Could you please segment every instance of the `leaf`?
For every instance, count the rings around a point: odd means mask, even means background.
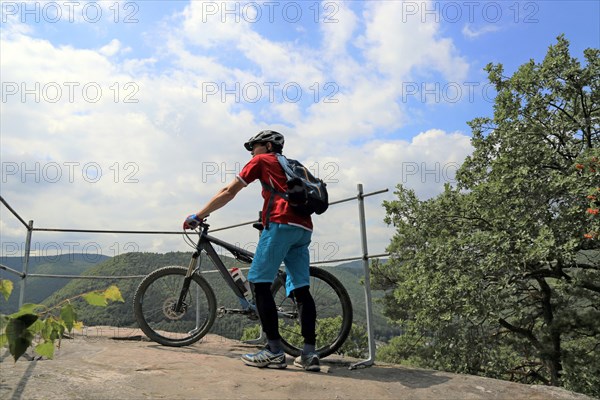
[[[43,328],[41,331],[42,338],[46,341],[53,341],[60,338],[65,328],[63,323],[58,321],[52,317],[43,321]]]
[[[42,332],[45,327],[45,322],[39,319],[35,321],[28,329],[31,333],[36,334],[40,332]]]
[[[73,325],[73,328],[76,330],[83,330],[84,326],[83,322],[81,321],[75,321]]]
[[[23,355],[29,346],[30,346],[34,336],[28,329],[38,318],[38,316],[33,314],[24,314],[9,320],[6,330],[6,334],[8,341],[10,353],[13,355],[15,362]]]
[[[52,328],[50,338],[52,340],[61,339],[65,329],[64,323],[61,323],[57,321],[53,321],[52,324]]]
[[[124,302],[124,300],[119,289],[116,285],[113,285],[106,289],[104,293],[104,297],[108,300],[113,301],[117,301]]]
[[[89,305],[100,306],[104,307],[108,304],[106,299],[103,295],[96,292],[89,292],[91,293],[84,294],[83,297]]]
[[[13,289],[13,282],[9,280],[4,279],[0,279],[0,292],[4,297],[7,302],[11,294]]]
[[[0,348],[2,348],[8,343],[8,339],[6,334],[2,333],[4,334],[0,334]]]
[[[73,325],[77,318],[77,315],[71,304],[66,304],[66,305],[62,307],[60,312],[60,316],[65,325],[66,328],[68,332],[71,332]]]
[[[50,359],[52,359],[54,354],[55,347],[53,342],[51,341],[47,341],[36,346],[35,348],[35,352],[42,356],[44,356]]]
[[[23,304],[17,312],[10,315],[8,316],[11,318],[17,318],[23,315],[35,314],[37,309],[42,308],[45,306],[39,304],[25,303],[27,304]]]
[[[20,324],[21,327],[22,325],[22,329],[26,329],[28,328],[38,320],[38,316],[34,314],[26,314],[22,315],[17,316],[19,317],[14,318],[10,318],[7,328],[7,332],[11,327],[11,323],[15,324],[16,323]]]

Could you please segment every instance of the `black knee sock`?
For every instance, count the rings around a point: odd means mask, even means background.
[[[277,352],[281,349],[280,341],[281,337],[278,328],[278,318],[276,305],[270,290],[271,284],[269,283],[255,283],[253,285],[257,310],[261,322],[262,328],[267,337],[271,351]]]
[[[293,291],[293,295],[296,301],[300,314],[301,332],[306,346],[314,352],[314,346],[316,343],[316,307],[308,286],[305,286]]]

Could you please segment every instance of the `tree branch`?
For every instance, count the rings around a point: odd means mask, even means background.
[[[586,269],[596,270],[600,270],[600,265],[592,264],[581,263],[577,263],[572,266],[567,266],[564,268],[569,268],[569,269],[573,268]]]
[[[535,348],[539,351],[543,351],[543,346],[539,341],[533,334],[531,330],[530,330],[515,326],[511,324],[503,318],[499,318],[498,321],[502,326],[510,330],[511,332],[516,333],[524,337],[530,341]]]
[[[581,284],[577,286],[593,291],[597,293],[600,293],[600,286],[592,283],[590,282],[584,282]]]
[[[592,148],[591,120],[590,115],[586,110],[585,93],[582,86],[580,84],[579,91],[581,99],[582,111],[582,112],[585,118],[586,127],[585,125],[583,129],[584,134],[586,134],[586,140],[588,147],[588,148]]]
[[[531,278],[537,279],[540,278],[546,278],[546,277],[559,279],[564,278],[568,280],[570,280],[569,276],[560,271],[551,270],[547,269],[540,269],[531,272],[524,275],[524,278],[528,279]]]
[[[565,110],[559,106],[551,102],[548,102],[549,105],[556,108],[557,109],[563,114],[567,116],[568,120],[569,119],[577,125],[584,133],[585,131],[585,126],[581,126],[581,125],[577,120],[576,118],[575,118]]]

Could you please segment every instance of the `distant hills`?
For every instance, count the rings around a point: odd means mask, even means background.
[[[80,275],[92,267],[109,259],[110,257],[102,255],[95,255],[92,257],[88,254],[71,253],[52,256],[32,256],[29,260],[28,273],[35,274],[64,275]],[[39,303],[56,291],[60,289],[71,281],[67,278],[53,278],[29,277],[26,282],[24,303]],[[0,269],[0,278],[12,280],[14,284],[14,289],[8,303],[0,301],[0,311],[3,313],[9,313],[17,310],[20,293],[20,284],[21,278],[13,273]],[[23,272],[23,257],[0,257],[0,264],[4,265],[19,272]]]

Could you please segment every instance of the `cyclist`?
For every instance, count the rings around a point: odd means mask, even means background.
[[[310,216],[299,215],[291,208],[286,200],[266,189],[264,185],[270,185],[280,192],[285,192],[287,178],[275,154],[281,154],[284,146],[284,137],[281,133],[270,130],[263,130],[244,143],[244,147],[251,152],[252,158],[244,167],[234,181],[220,191],[198,212],[187,217],[184,223],[184,228],[194,228],[211,213],[224,206],[235,197],[240,190],[257,179],[263,184],[262,196],[264,200],[262,215],[264,229],[260,237],[254,258],[248,274],[255,296],[257,311],[268,342],[264,349],[258,352],[243,355],[242,360],[245,364],[256,367],[287,368],[285,356],[281,346],[281,338],[278,327],[278,316],[275,302],[270,289],[282,260],[287,270],[286,292],[295,298],[300,314],[301,332],[304,339],[302,354],[294,360],[294,365],[309,371],[320,371],[319,357],[315,351],[316,337],[315,329],[316,319],[316,307],[309,289],[309,249],[313,226]]]

